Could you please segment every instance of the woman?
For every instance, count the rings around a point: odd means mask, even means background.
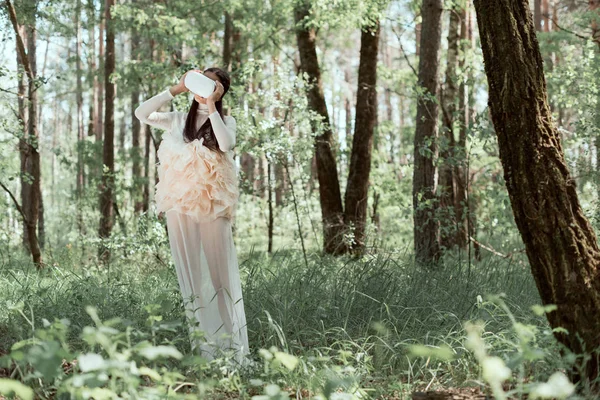
[[[179,83],[142,103],[135,111],[136,117],[142,122],[167,131],[158,150],[158,181],[155,197],[158,211],[166,214],[169,241],[181,291],[186,305],[186,313],[189,319],[196,322],[205,339],[194,343],[208,360],[215,358],[219,349],[235,351],[235,359],[242,364],[248,361],[245,355],[249,353],[245,314],[236,251],[232,237],[231,220],[234,215],[239,193],[236,168],[231,151],[236,143],[236,120],[230,116],[222,116],[222,98],[230,87],[230,78],[226,72],[218,68],[208,68],[202,73],[216,82],[216,89],[207,99],[195,94],[189,112],[156,112],[162,105],[182,93],[189,92],[184,83],[185,73]]]

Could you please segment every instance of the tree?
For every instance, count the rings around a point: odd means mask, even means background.
[[[347,185],[345,195],[345,207],[344,222],[346,227],[354,226],[354,239],[353,248],[362,249],[365,245],[365,230],[367,219],[368,194],[374,131],[377,120],[377,67],[380,26],[378,21],[373,27],[366,27],[362,30],[356,107],[355,130],[352,141],[352,147]]]
[[[433,203],[436,199],[435,165],[434,160],[437,150],[436,142],[438,131],[437,123],[438,109],[437,97],[439,85],[439,57],[441,41],[441,24],[442,0],[423,0],[421,9],[422,23],[420,42],[420,55],[418,75],[418,81],[422,92],[418,98],[414,147],[413,198],[415,259],[420,263],[430,263],[439,257],[439,232],[438,225],[433,215]]]
[[[553,122],[549,106],[542,61],[528,0],[474,0],[489,90],[489,106],[498,141],[500,158],[516,224],[523,240],[534,277],[543,303],[556,305],[556,310],[547,314],[551,327],[567,329],[554,331],[555,337],[571,351],[578,353],[594,351],[600,346],[600,322],[597,317],[600,307],[600,281],[599,277],[600,252],[596,236],[579,203],[575,183],[569,172],[564,158],[560,134]],[[595,379],[599,373],[597,355],[580,362],[583,373],[574,372],[574,379]]]
[[[457,101],[459,93],[458,86],[458,71],[460,32],[460,10],[457,6],[449,10],[449,17],[448,42],[446,74],[443,95],[441,95],[443,128],[441,144],[438,180],[438,193],[444,226],[440,233],[440,244],[446,247],[452,247],[456,242],[456,235],[453,229],[456,225],[457,212],[460,208],[455,208],[456,200],[457,180],[456,173],[455,148],[456,144],[454,128],[457,111]]]
[[[105,107],[104,130],[103,153],[103,164],[102,179],[100,189],[100,210],[101,214],[99,230],[99,236],[102,238],[108,238],[111,234],[113,223],[113,206],[114,201],[113,197],[114,177],[114,113],[115,85],[111,81],[111,75],[115,70],[115,39],[114,26],[111,14],[111,8],[115,0],[106,0],[105,7],[106,37],[105,82]],[[100,251],[104,260],[110,256],[109,251],[101,246]]]
[[[132,146],[131,150],[132,166],[132,184],[131,193],[134,206],[134,213],[137,214],[141,213],[143,209],[142,189],[144,180],[142,176],[141,160],[143,156],[140,144],[141,130],[140,120],[136,117],[134,112],[139,104],[140,94],[139,86],[141,83],[137,75],[134,77],[134,88],[131,93],[131,114]],[[132,24],[131,31],[131,55],[133,60],[138,61],[140,58],[139,50],[142,43],[138,30],[134,24]],[[132,0],[132,4],[136,4],[135,0]]]
[[[22,121],[26,126],[26,136],[19,142],[21,161],[21,174],[22,202],[20,206],[15,198],[3,184],[3,188],[8,192],[16,207],[22,216],[25,229],[24,235],[27,241],[27,246],[32,256],[33,261],[39,269],[42,265],[42,259],[37,230],[40,210],[41,196],[41,176],[39,147],[39,134],[37,124],[37,96],[36,77],[37,73],[36,44],[36,23],[37,3],[35,3],[31,14],[31,20],[26,23],[27,47],[25,51],[25,45],[14,6],[11,2],[7,0],[6,5],[11,22],[15,32],[18,61],[24,69],[27,77],[27,119],[23,119],[25,112],[25,105],[19,102],[19,108]],[[24,85],[19,84],[19,89],[24,89]]]
[[[309,14],[309,3],[302,2],[295,8],[295,20],[298,25],[296,29],[296,35],[300,58],[302,71],[307,75],[309,87],[307,94],[310,108],[322,117],[323,130],[315,139],[315,151],[323,227],[324,245],[325,252],[332,254],[339,254],[345,252],[342,233],[344,228],[343,217],[343,210],[333,142],[333,135],[329,120],[324,94],[320,68],[316,51],[316,33],[314,28],[307,27],[304,23]]]
[[[77,120],[77,164],[76,187],[76,195],[78,203],[77,210],[77,221],[80,235],[83,231],[82,201],[84,185],[84,162],[83,158],[84,134],[83,109],[83,96],[82,77],[81,54],[81,46],[82,42],[81,33],[81,0],[76,0],[75,17],[76,41],[76,90]]]

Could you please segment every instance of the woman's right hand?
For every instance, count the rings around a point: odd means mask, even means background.
[[[180,85],[185,92],[189,92],[189,88],[188,90],[187,87],[185,87],[184,81],[187,74],[192,71],[196,72],[203,73],[203,71],[199,69],[194,69],[196,70],[190,70],[185,73],[184,74],[180,79],[179,85]]]

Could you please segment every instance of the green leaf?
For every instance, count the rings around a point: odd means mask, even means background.
[[[18,381],[9,379],[0,378],[0,393],[6,395],[10,395],[14,393],[18,397],[23,400],[32,400],[34,393],[32,389]]]
[[[416,357],[429,357],[444,361],[448,361],[454,359],[455,355],[451,348],[446,345],[443,345],[439,347],[428,346],[422,345],[410,345],[408,350],[411,356]]]
[[[533,305],[531,308],[532,310],[536,315],[541,316],[547,313],[549,313],[556,310],[557,306],[553,304],[550,304],[545,306],[539,305]]]
[[[82,372],[86,372],[91,371],[102,369],[106,366],[105,361],[102,356],[94,353],[87,353],[78,357],[78,365]]]
[[[139,368],[139,374],[141,375],[145,375],[151,378],[156,381],[160,381],[161,379],[161,375],[157,372],[147,367],[143,366]]]
[[[173,346],[149,346],[143,348],[139,350],[139,354],[148,359],[153,360],[159,357],[170,357],[180,359],[184,356]]]
[[[298,358],[290,354],[282,352],[276,352],[275,354],[275,358],[291,371],[292,370],[296,367],[299,361]]]

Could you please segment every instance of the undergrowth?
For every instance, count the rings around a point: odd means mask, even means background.
[[[423,269],[413,266],[408,253],[380,250],[377,255],[358,258],[333,258],[310,252],[305,260],[301,252],[280,250],[272,255],[255,252],[239,255],[253,364],[238,369],[227,356],[208,362],[191,351],[175,270],[163,258],[125,252],[107,267],[76,256],[73,247],[54,251],[46,269],[38,273],[18,256],[4,262],[0,270],[0,351],[4,378],[0,382],[0,393],[17,392],[21,398],[197,398],[220,399],[339,398],[409,398],[412,391],[476,385],[498,397],[498,387],[509,396],[536,392],[554,374],[570,367],[547,324],[537,291],[526,262],[516,257],[509,259],[490,256],[469,264],[462,255],[449,255],[435,268]],[[491,364],[498,373],[497,380],[489,372]],[[483,352],[476,347],[483,342]]]

